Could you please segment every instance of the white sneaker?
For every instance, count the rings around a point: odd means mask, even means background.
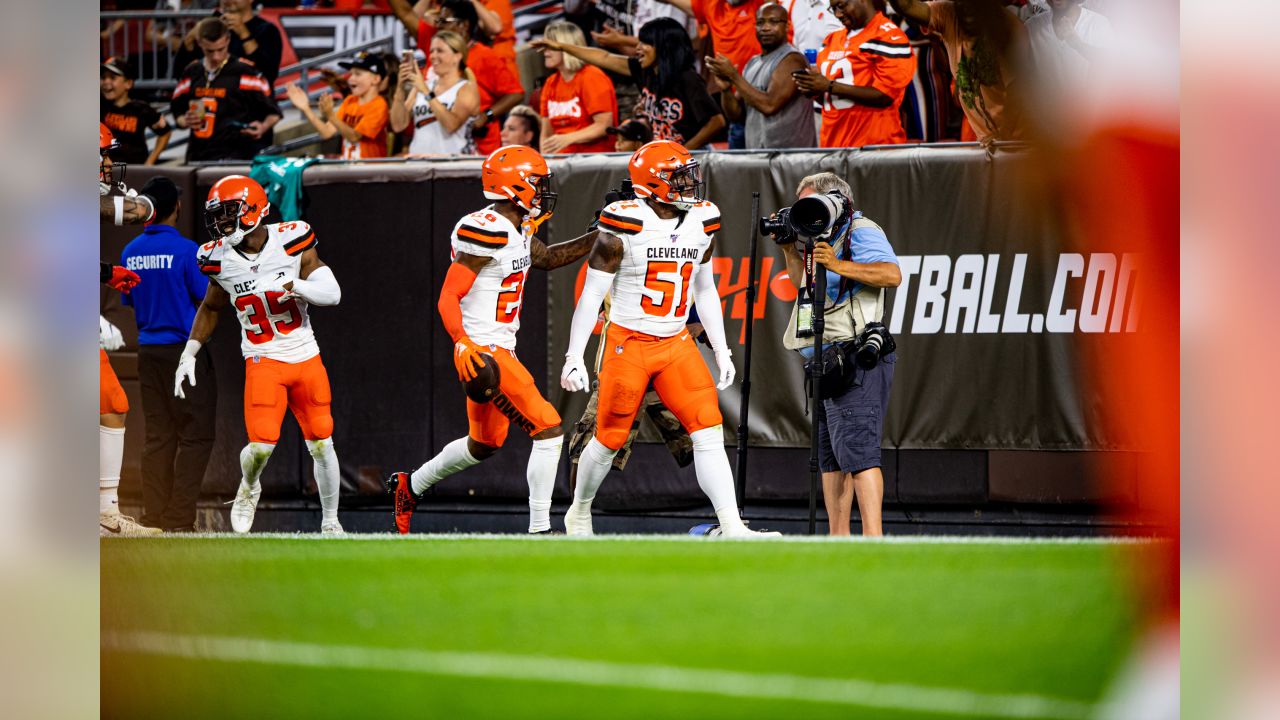
[[[567,536],[593,536],[592,520],[590,508],[590,503],[580,503],[575,500],[565,515],[564,520]]]
[[[337,519],[327,521],[322,523],[320,531],[322,535],[345,535],[345,532]]]
[[[235,498],[231,503],[230,520],[233,531],[237,533],[248,533],[253,523],[257,505],[261,491],[261,484],[257,490],[252,490],[242,480]]]
[[[722,526],[717,526],[707,533],[709,536],[742,539],[754,539],[776,537],[781,537],[780,531],[753,531],[744,524],[740,524],[728,527]]]
[[[148,527],[140,524],[134,518],[121,514],[117,508],[106,512],[100,512],[100,537],[137,537],[154,536],[162,534],[162,529]]]

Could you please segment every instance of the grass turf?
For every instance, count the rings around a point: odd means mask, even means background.
[[[1089,542],[720,542],[701,539],[432,538],[199,537],[102,541],[101,601],[103,717],[160,718],[554,717],[921,718],[997,715],[1071,716],[1097,700],[1131,640],[1133,619],[1123,568],[1143,553],[1142,545]],[[447,665],[459,652],[488,664],[482,672],[365,666],[359,661],[330,664],[315,647],[359,646],[358,658],[407,651]],[[141,636],[176,643],[191,635],[234,639],[221,646],[249,646],[251,638],[270,641],[253,652],[205,655],[138,648],[127,640]],[[853,699],[804,701],[804,683],[789,695],[768,692],[768,677],[780,674],[815,682],[851,680],[859,683]],[[606,669],[604,682],[504,674],[504,668],[581,660]],[[692,669],[692,682],[656,688],[645,679],[664,675],[653,667]],[[915,702],[936,689],[958,690],[949,712]],[[1009,695],[1041,695],[1053,702],[1019,710]]]

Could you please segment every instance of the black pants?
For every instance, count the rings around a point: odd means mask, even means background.
[[[164,529],[183,528],[193,526],[202,483],[213,445],[216,402],[216,384],[208,350],[203,348],[197,356],[195,387],[184,384],[185,400],[174,396],[174,384],[178,361],[184,345],[140,345],[138,355],[138,370],[145,423],[145,440],[142,462],[143,496],[144,509],[143,524]]]

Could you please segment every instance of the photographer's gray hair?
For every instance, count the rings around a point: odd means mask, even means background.
[[[842,178],[831,172],[823,172],[804,177],[800,182],[795,193],[798,195],[806,189],[811,189],[818,193],[825,193],[835,189],[851,200],[854,198],[850,185]]]

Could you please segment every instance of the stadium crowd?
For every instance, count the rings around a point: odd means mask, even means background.
[[[332,154],[350,160],[397,156],[488,155],[509,131],[548,155],[614,151],[613,135],[627,121],[642,123],[654,139],[674,139],[689,148],[851,148],[916,142],[1017,140],[1028,137],[1035,108],[1052,108],[1055,98],[1087,90],[1099,52],[1114,42],[1103,0],[604,0],[565,3],[563,18],[552,22],[527,47],[542,53],[541,77],[522,80],[516,53],[515,21],[510,0],[385,0],[327,4],[335,8],[366,6],[385,10],[398,18],[418,47],[417,52],[362,54],[325,71],[326,91],[278,83],[283,42],[279,27],[260,17],[250,0],[164,0],[158,9],[209,9],[212,14],[183,33],[171,23],[148,22],[145,33],[174,52],[170,74],[177,82],[165,114],[130,95],[140,61],[155,66],[155,58],[107,57],[102,64],[101,120],[120,140],[117,161],[156,163],[169,143],[173,125],[189,131],[185,161],[248,159],[272,146],[286,97],[322,139],[341,137]],[[1035,119],[1052,126],[1051,109]],[[144,140],[147,127],[156,135],[152,148]]]

